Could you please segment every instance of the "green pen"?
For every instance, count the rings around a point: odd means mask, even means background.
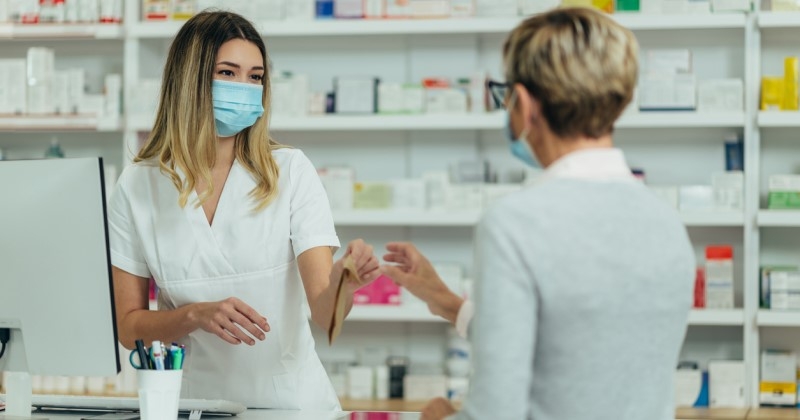
[[[173,362],[172,366],[173,370],[180,370],[182,369],[183,359],[184,354],[183,353],[183,349],[179,349],[173,353]]]

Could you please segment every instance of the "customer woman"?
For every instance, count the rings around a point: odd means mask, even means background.
[[[612,134],[615,121],[630,102],[637,79],[637,43],[631,33],[600,12],[582,8],[558,9],[527,19],[511,32],[504,47],[506,86],[496,99],[509,110],[506,132],[512,153],[528,164],[546,167],[538,184],[504,198],[486,212],[477,231],[475,314],[469,335],[474,347],[474,371],[464,408],[453,418],[479,420],[666,420],[674,418],[673,376],[686,328],[691,302],[695,264],[693,250],[678,215],[632,176],[622,151],[613,147]],[[434,269],[411,244],[390,244],[385,259],[400,265],[384,270],[400,284],[410,284],[430,300],[431,309],[452,321],[468,317],[454,314],[467,306],[439,285]],[[446,400],[435,400],[424,410],[423,419],[440,419],[456,412]]]
[[[130,349],[136,339],[179,342],[187,346],[182,397],[240,401],[249,407],[337,410],[340,405],[317,355],[303,303],[307,300],[313,322],[325,331],[329,328],[344,261],[333,262],[333,252],[339,246],[327,198],[313,165],[301,151],[280,146],[269,137],[270,84],[267,52],[261,36],[245,18],[229,12],[202,12],[186,22],[173,41],[167,58],[155,126],[146,144],[122,175],[110,201],[109,222],[117,321],[120,341]],[[358,240],[350,243],[345,254],[352,258],[364,283],[377,278],[379,266],[369,246]],[[159,287],[158,311],[148,311],[148,280],[152,275]],[[349,309],[357,284],[347,283],[343,288]]]

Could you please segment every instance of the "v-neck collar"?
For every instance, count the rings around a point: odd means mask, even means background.
[[[234,160],[220,195],[220,198],[215,211],[212,223],[209,223],[202,206],[197,205],[198,196],[196,190],[192,189],[187,206],[183,209],[198,240],[208,246],[202,247],[208,251],[207,256],[216,262],[213,264],[220,269],[225,268],[225,270],[221,271],[221,275],[227,273],[229,274],[234,272],[233,267],[225,255],[217,234],[223,231],[220,223],[225,223],[225,216],[229,207],[228,203],[230,194],[234,194],[233,187],[236,182],[235,178],[237,176],[237,161]],[[178,173],[183,176],[182,172]]]
[[[229,190],[235,181],[231,181],[231,178],[235,176],[236,169],[238,165],[236,160],[234,159],[225,181],[223,184],[219,199],[213,213],[211,222],[210,223],[202,206],[203,205],[197,206],[198,200],[198,195],[196,189],[192,189],[189,202],[193,210],[200,215],[202,220],[207,227],[213,231],[219,224],[221,219],[220,214],[224,216],[227,205],[227,198],[230,194]]]

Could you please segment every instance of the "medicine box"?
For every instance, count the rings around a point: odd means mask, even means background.
[[[679,206],[679,191],[678,187],[674,186],[649,186],[650,191],[654,194],[659,197],[666,202],[666,204],[672,208],[677,210]]]
[[[335,98],[336,103],[335,108],[337,113],[371,114],[377,112],[377,95],[379,80],[373,77],[337,77],[334,82]]]
[[[26,64],[25,59],[0,59],[0,114],[23,114],[27,111],[26,90]]]
[[[359,182],[354,185],[354,195],[353,208],[360,209],[387,209],[391,207],[392,201],[392,189],[390,184],[382,182]]]
[[[334,5],[334,16],[337,18],[364,18],[364,0],[335,0]]]
[[[356,366],[347,368],[347,394],[348,398],[356,400],[368,400],[373,398],[373,368],[365,366]]]
[[[698,100],[697,107],[698,111],[720,112],[723,111],[742,111],[744,108],[744,88],[742,79],[713,79],[700,82],[698,86]]]
[[[421,375],[409,374],[404,377],[403,383],[404,391],[404,400],[409,401],[424,401],[436,398],[447,398],[447,377],[443,375]]]
[[[796,357],[795,353],[786,351],[767,350],[762,352],[761,357],[761,374],[759,394],[759,402],[763,405],[788,406],[794,406],[797,402],[796,370],[797,366]]]
[[[768,209],[800,209],[800,176],[796,175],[773,175],[769,177],[768,186]]]
[[[695,369],[680,369],[675,372],[674,378],[675,396],[675,407],[698,407],[707,406],[708,402],[708,373]]]
[[[554,8],[558,7],[561,3],[557,0],[520,0],[519,3],[520,13],[524,16],[531,15],[547,11]]]
[[[676,110],[695,110],[696,106],[696,83],[694,74],[646,74],[641,76],[639,87],[639,111]]]
[[[714,199],[713,188],[710,186],[701,186],[683,186],[679,188],[679,204],[680,210],[711,210],[714,206]]]
[[[324,188],[325,188],[330,204],[332,210],[350,210],[353,208],[354,194],[354,181],[355,177],[354,170],[349,167],[323,167],[317,171]]]
[[[707,246],[706,251],[705,280],[705,308],[714,309],[729,309],[733,308],[734,301],[733,284],[733,250],[731,246],[723,245]]]
[[[743,361],[710,361],[708,366],[709,372],[709,406],[712,408],[720,407],[731,408],[742,408],[746,407],[745,393],[745,366]]]
[[[411,9],[410,14],[412,18],[445,18],[450,16],[450,0],[409,0]]]
[[[386,18],[406,18],[410,17],[411,12],[411,8],[408,0],[386,0]]]
[[[392,181],[392,188],[393,192],[392,205],[393,209],[412,210],[416,210],[421,211],[427,209],[426,194],[426,182],[422,179],[400,179]]]
[[[712,176],[712,186],[714,197],[714,209],[721,211],[728,211],[743,210],[744,173],[740,171],[732,171],[728,172],[717,173]]]
[[[450,16],[455,17],[471,17],[475,15],[476,11],[476,0],[450,0]]]
[[[518,16],[518,0],[477,0],[476,9],[476,15],[482,17],[493,17],[514,16]]]

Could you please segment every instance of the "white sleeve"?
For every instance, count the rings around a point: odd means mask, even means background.
[[[290,168],[291,172],[290,227],[290,236],[295,256],[298,256],[307,250],[315,247],[326,246],[339,248],[340,244],[335,229],[329,202],[325,190],[313,165],[305,155],[298,150],[291,161]]]
[[[470,331],[470,341],[473,347],[473,371],[469,392],[462,410],[455,418],[461,420],[502,419],[520,419],[529,418],[531,389],[537,321],[538,299],[534,282],[528,266],[524,262],[525,251],[515,239],[516,232],[513,226],[505,226],[506,222],[499,211],[490,211],[478,227],[476,240],[477,248],[476,256],[477,274],[474,297],[476,313]]]
[[[468,332],[469,327],[471,322],[474,315],[474,306],[471,300],[465,300],[462,304],[458,312],[456,320],[455,325],[456,330],[459,336],[463,338],[467,338]]]
[[[145,260],[141,241],[135,227],[131,203],[126,193],[124,183],[125,173],[120,178],[109,200],[108,207],[108,225],[111,262],[113,266],[136,276],[149,278],[151,274]]]

